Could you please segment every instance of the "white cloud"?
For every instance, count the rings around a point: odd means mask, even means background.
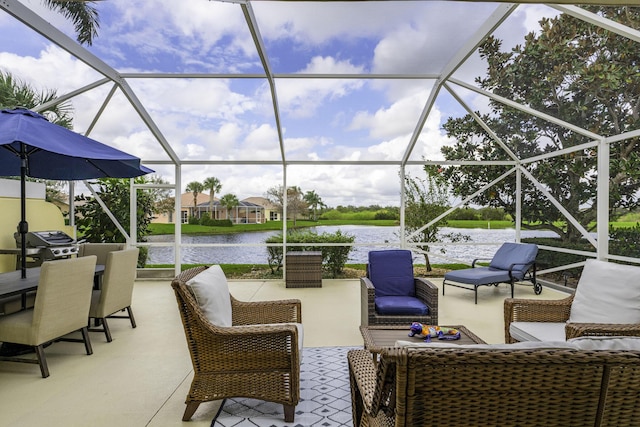
[[[391,105],[387,108],[382,108],[372,113],[368,111],[359,111],[354,117],[352,122],[349,127],[350,130],[364,129],[369,129],[369,134],[372,138],[377,139],[392,137],[399,135],[411,134],[416,127],[417,120],[425,106],[427,95],[422,91],[401,99]]]
[[[288,113],[292,118],[311,117],[322,104],[328,100],[339,98],[356,91],[363,86],[363,80],[339,79],[296,79],[279,79],[276,84],[277,88],[278,100],[284,113]],[[354,66],[348,61],[338,61],[331,57],[314,57],[300,73],[330,74],[334,73],[351,74],[356,74],[363,71],[362,67]]]
[[[251,2],[269,54],[298,73],[424,72],[437,71],[454,54],[469,33],[495,5],[448,2]],[[288,159],[397,160],[403,156],[433,82],[408,80],[306,79],[277,79],[277,91]],[[103,19],[99,34],[90,50],[122,72],[155,71],[188,71],[229,72],[249,69],[260,73],[261,67],[239,4],[196,0],[185,0],[171,5],[163,0],[112,0],[96,3]],[[128,80],[132,88],[178,157],[191,160],[242,159],[280,160],[280,150],[269,87],[265,80],[226,79],[150,79]],[[329,204],[398,204],[399,187],[398,168],[393,166],[320,165],[288,168],[288,183],[309,190],[314,190]],[[57,89],[61,95],[101,78],[99,74],[61,49],[49,45],[36,55],[0,52],[0,66],[40,88]],[[143,158],[156,160],[168,157],[125,97],[117,90],[90,136]],[[223,181],[224,191],[243,197],[263,195],[267,188],[283,182],[280,166],[253,165],[249,166],[203,165],[183,167],[182,184],[216,175]],[[76,130],[83,131],[88,128],[111,87],[110,83],[73,99]],[[434,157],[447,142],[439,128],[441,119],[437,106],[425,125],[411,158]],[[24,0],[47,19],[74,38],[70,22],[42,6],[39,0]],[[532,26],[543,7],[514,15],[514,25]],[[172,166],[151,167],[172,175]],[[0,30],[5,31],[8,20],[1,16]],[[469,69],[473,76],[482,73],[474,66]],[[304,123],[313,123],[314,129],[304,129]],[[12,37],[15,24],[11,21]]]

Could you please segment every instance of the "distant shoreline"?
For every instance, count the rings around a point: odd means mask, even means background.
[[[187,235],[200,235],[240,233],[266,231],[281,231],[283,226],[281,221],[270,221],[263,224],[235,224],[230,227],[213,227],[198,225],[186,224],[182,224],[181,233]],[[382,227],[395,226],[399,226],[399,222],[394,220],[321,220],[317,221],[301,220],[297,220],[295,227],[292,221],[287,221],[287,230],[324,226],[353,225],[378,226]],[[514,222],[507,220],[492,221],[476,220],[450,220],[445,227],[464,229],[495,229],[493,230],[515,228]],[[149,235],[159,235],[174,234],[174,224],[169,224],[151,223],[149,226]],[[636,226],[637,222],[626,221],[624,222],[609,222],[610,226],[617,228],[630,228]]]

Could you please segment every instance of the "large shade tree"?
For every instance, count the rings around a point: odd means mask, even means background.
[[[491,37],[480,48],[481,55],[488,62],[488,74],[476,80],[482,88],[603,136],[615,135],[640,128],[640,52],[636,42],[565,14],[540,21],[540,30],[527,35],[524,44],[516,46],[510,51],[502,51],[502,40]],[[525,167],[587,230],[592,229],[596,220],[597,168],[597,152],[594,147],[571,152],[529,164]],[[507,106],[496,101],[490,101],[491,112],[480,117],[503,143],[519,158],[527,158],[577,146],[589,142],[588,138],[564,127]],[[614,219],[621,209],[639,207],[638,192],[640,188],[640,139],[636,137],[610,144],[610,216]],[[469,114],[460,118],[449,118],[444,126],[448,135],[457,142],[441,149],[446,160],[512,160],[490,134]],[[573,241],[581,237],[576,228],[564,218],[546,197],[527,180],[523,180],[522,219],[525,227],[552,230],[561,236],[564,241]],[[442,177],[450,183],[456,195],[467,197],[504,173],[508,166],[445,166]],[[516,180],[509,177],[474,199],[475,203],[503,208],[514,217],[515,211]],[[640,8],[612,7],[591,7],[592,11],[633,28],[640,29]]]
[[[287,216],[293,218],[293,225],[295,226],[298,215],[305,211],[309,207],[303,198],[303,191],[298,186],[291,186],[286,189]],[[284,211],[284,207],[285,193],[284,186],[281,185],[267,189],[266,198],[275,206],[278,208],[281,213]]]

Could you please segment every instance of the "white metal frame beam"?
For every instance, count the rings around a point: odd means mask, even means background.
[[[406,164],[409,159],[433,107],[442,86],[451,76],[473,53],[482,42],[484,40],[495,31],[515,9],[515,5],[510,4],[508,5],[502,5],[496,9],[476,32],[454,56],[443,69],[430,93],[427,101],[414,130],[402,159],[402,164]]]
[[[470,57],[480,44],[502,24],[521,3],[541,3],[537,1],[496,1],[502,3],[448,63],[440,74],[293,74],[273,72],[251,3],[265,0],[229,0],[241,7],[265,73],[236,74],[232,73],[168,73],[120,73],[16,0],[0,0],[0,8],[10,15],[84,63],[104,77],[90,84],[61,96],[40,108],[60,103],[110,82],[114,84],[86,132],[90,133],[117,90],[121,91],[169,157],[169,161],[144,159],[145,164],[174,164],[176,176],[174,188],[175,196],[176,237],[175,241],[176,271],[179,272],[181,239],[180,222],[180,196],[182,165],[277,165],[282,167],[284,196],[283,217],[284,248],[286,248],[287,178],[287,165],[359,165],[363,166],[390,165],[399,167],[401,180],[401,201],[404,206],[404,175],[406,166],[431,164],[448,165],[505,165],[515,167],[497,180],[516,171],[518,194],[522,173],[548,197],[548,193],[523,166],[526,164],[592,147],[598,147],[598,232],[597,242],[587,234],[585,236],[597,249],[598,256],[604,258],[608,256],[608,220],[608,194],[609,144],[640,136],[640,129],[606,138],[509,99],[499,96],[453,77],[456,70]],[[361,80],[390,79],[408,80],[412,79],[435,80],[434,84],[401,159],[390,161],[319,161],[287,159],[276,84],[277,79],[357,79]],[[270,160],[233,160],[192,161],[180,160],[126,79],[143,79],[147,78],[169,78],[204,79],[213,78],[266,79],[270,87],[281,158]],[[509,156],[512,160],[485,162],[472,160],[462,161],[409,160],[443,85],[451,94]],[[464,101],[451,84],[470,90],[513,108],[571,130],[591,140],[584,144],[525,159],[519,159],[515,154]],[[573,5],[574,0],[555,0],[547,6],[598,26],[640,43],[640,31],[629,28]],[[552,196],[551,201],[582,233],[587,233]],[[640,0],[614,0],[611,5],[640,5]],[[497,181],[495,180],[461,203],[466,203]],[[602,4],[602,0],[580,0],[584,4]],[[458,205],[425,226],[432,224],[455,209]],[[521,202],[518,197],[516,217],[520,216]],[[132,201],[135,201],[135,185],[131,182]],[[404,225],[404,212],[401,208],[401,225]],[[135,225],[130,233],[135,236]],[[404,233],[401,244],[405,244]]]

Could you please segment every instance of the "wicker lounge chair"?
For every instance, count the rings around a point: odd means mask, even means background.
[[[411,251],[405,250],[369,251],[369,262],[367,266],[367,276],[360,279],[361,287],[361,325],[409,325],[413,322],[418,322],[430,325],[438,325],[438,288],[427,279],[414,277],[412,257]]]
[[[446,284],[447,285],[475,291],[475,301],[477,305],[477,292],[479,286],[497,285],[504,282],[511,286],[511,297],[514,298],[514,283],[518,281],[531,281],[536,295],[542,293],[542,286],[536,281],[536,265],[535,261],[538,250],[537,245],[506,242],[500,247],[492,259],[488,267],[476,267],[476,263],[482,259],[474,259],[470,269],[456,270],[446,273],[443,282],[442,291],[444,296]]]
[[[188,421],[202,402],[217,400],[233,397],[247,397],[284,404],[285,422],[293,422],[295,408],[300,398],[300,366],[299,331],[293,323],[301,323],[301,304],[299,300],[288,300],[257,302],[241,302],[230,296],[232,309],[232,327],[220,327],[213,324],[207,319],[185,283],[207,268],[196,267],[183,272],[172,281],[194,369],[194,377],[187,398],[183,421]]]

